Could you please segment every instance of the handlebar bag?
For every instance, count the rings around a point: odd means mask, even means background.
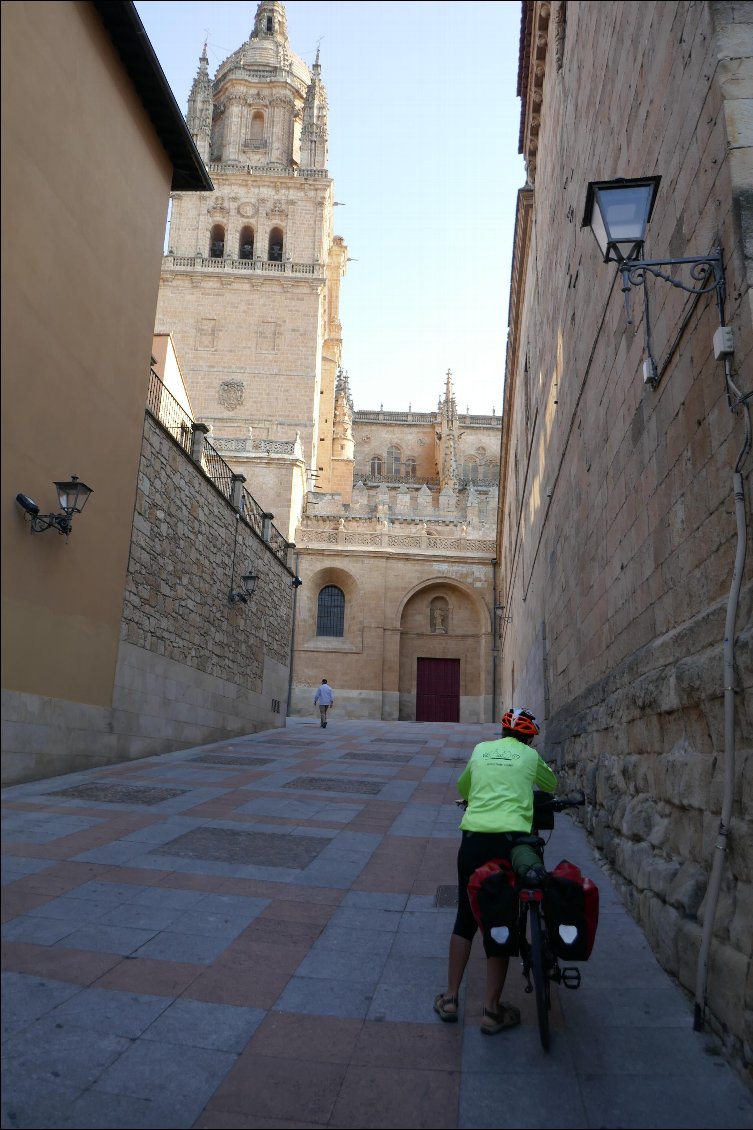
[[[518,926],[518,899],[515,873],[508,859],[496,859],[488,862],[473,872],[468,884],[468,896],[474,916],[483,936],[484,947],[487,957],[497,957],[517,955],[519,951]]]
[[[578,866],[563,859],[548,876],[545,891],[545,917],[551,946],[557,957],[577,961],[586,961],[592,952],[598,922],[599,904],[598,887],[589,879],[584,877]]]

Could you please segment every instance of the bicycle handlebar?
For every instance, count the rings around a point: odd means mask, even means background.
[[[550,809],[556,812],[561,812],[567,809],[586,805],[585,793],[581,790],[576,796],[561,798],[553,794],[538,793],[534,794],[535,798],[535,805],[537,809]]]

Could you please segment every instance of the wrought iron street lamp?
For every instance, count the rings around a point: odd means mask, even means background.
[[[32,534],[54,529],[67,537],[71,532],[73,515],[82,512],[93,490],[87,485],[79,480],[78,476],[72,475],[70,480],[54,482],[58,497],[61,513],[40,514],[38,505],[26,494],[17,494],[16,500],[30,520]]]
[[[627,322],[631,324],[630,292],[632,287],[643,286],[646,311],[647,348],[649,344],[648,299],[645,283],[647,273],[697,297],[715,291],[720,320],[720,336],[715,338],[715,352],[718,357],[732,352],[731,342],[723,322],[725,280],[721,249],[718,245],[707,255],[661,259],[644,259],[643,252],[647,226],[651,218],[661,178],[654,176],[634,179],[617,178],[611,181],[593,181],[588,185],[582,226],[591,228],[606,262],[615,262],[622,276]],[[644,366],[644,380],[653,385],[656,381],[656,368],[649,350],[649,359]],[[687,268],[691,282],[686,282],[662,268]]]

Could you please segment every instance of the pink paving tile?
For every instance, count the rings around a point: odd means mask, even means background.
[[[351,1061],[354,1065],[378,1068],[398,1068],[443,1071],[459,1071],[462,1045],[462,1025],[431,1025],[406,1023],[365,1021],[363,1025]]]
[[[233,1113],[227,1113],[212,1111],[205,1111],[195,1123],[193,1130],[323,1130],[327,1123],[318,1123],[249,1117]]]
[[[43,905],[56,896],[50,892],[45,893],[26,889],[15,889],[19,884],[12,884],[3,889],[2,902],[2,910],[0,914],[0,920],[4,923],[27,913],[31,910]]]
[[[324,924],[310,921],[303,921],[287,918],[274,918],[263,915],[258,918],[247,927],[239,937],[239,941],[267,943],[280,946],[301,945],[311,946],[321,933]]]
[[[261,913],[257,922],[268,918],[275,920],[283,919],[304,922],[316,923],[322,926],[328,922],[334,910],[333,906],[326,904],[310,902],[304,896],[299,900],[276,899]]]
[[[198,976],[187,989],[185,995],[194,999],[268,1009],[272,1007],[288,983],[292,974],[308,951],[308,947],[286,946],[279,947],[257,944],[248,946],[247,950],[226,950],[220,959]]]
[[[351,1066],[348,1070],[329,1123],[330,1127],[357,1128],[361,1130],[379,1130],[386,1127],[416,1128],[420,1130],[453,1130],[457,1127],[460,1072]]]
[[[215,1093],[207,1107],[207,1111],[236,1112],[244,1115],[272,1119],[277,1126],[281,1120],[297,1123],[302,1122],[327,1123],[335,1103],[346,1072],[346,1065],[257,1056],[246,1052],[239,1059]],[[350,1126],[361,1125],[355,1121]]]
[[[7,971],[32,974],[86,986],[92,984],[105,973],[123,960],[120,955],[45,946],[30,943],[4,942],[2,946],[2,968]]]
[[[247,1052],[255,1056],[268,1056],[274,1058],[348,1064],[356,1048],[364,1022],[358,1019],[316,1016],[276,1012],[270,1012],[256,1031],[247,1046]]]
[[[181,963],[145,958],[119,959],[117,965],[99,978],[96,983],[97,988],[113,989],[121,991],[169,997],[179,997],[204,970],[205,966],[186,963]]]

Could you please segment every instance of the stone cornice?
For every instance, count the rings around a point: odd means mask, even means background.
[[[521,326],[520,321],[531,232],[534,193],[532,187],[523,187],[518,193],[511,274],[510,300],[508,318],[508,338],[506,358],[500,464],[500,489],[498,503],[498,516],[497,537],[499,542],[502,536],[503,521],[507,487],[509,481],[508,468],[512,428],[515,422],[513,408],[519,362],[521,339]],[[501,560],[501,544],[498,548],[498,560]]]
[[[521,124],[519,140],[519,152],[523,154],[530,184],[534,183],[545,79],[550,20],[552,8],[551,0],[523,0],[523,7],[517,92],[521,100]]]

